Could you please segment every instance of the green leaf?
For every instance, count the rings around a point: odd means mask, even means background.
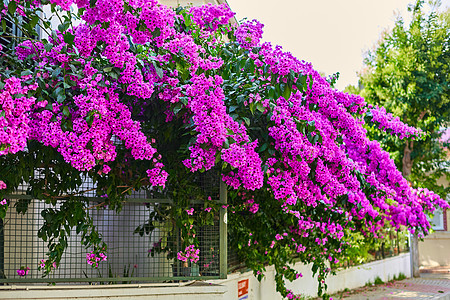
[[[316,133],[317,134],[313,137],[312,144],[315,144],[319,141],[320,135]]]
[[[47,52],[50,52],[53,47],[53,44],[51,43],[46,43],[44,47]]]
[[[33,28],[37,25],[39,21],[39,17],[36,15],[34,16],[33,16],[29,24],[31,24],[29,25]]]
[[[302,89],[305,90],[306,90],[307,85],[306,84],[306,76],[302,75],[300,75],[299,80],[302,86]]]
[[[219,152],[217,152],[215,160],[215,164],[219,163],[221,159],[221,153]]]
[[[58,41],[58,37],[56,31],[54,30],[52,30],[52,35],[51,33],[53,41],[56,42]]]
[[[180,102],[178,103],[177,103],[173,109],[173,111],[175,115],[179,113],[178,112],[183,108],[183,106]]]
[[[63,35],[64,37],[64,42],[65,42],[70,45],[73,45],[74,43],[74,41],[75,35],[71,34],[73,33],[67,32]]]
[[[152,33],[153,38],[159,37],[161,35],[161,31],[160,28],[157,27]]]
[[[62,112],[64,116],[69,117],[70,113],[70,111],[68,107],[66,106],[65,105]]]
[[[228,139],[225,139],[223,147],[224,149],[228,149],[230,145]]]
[[[158,66],[156,62],[153,61],[152,63],[159,78],[162,79],[164,75],[163,70],[164,69],[162,69]]]
[[[59,74],[61,73],[62,69],[60,68],[55,68],[57,69],[53,70],[52,74],[52,78],[56,79]]]
[[[249,102],[249,108],[252,114],[254,114],[255,109],[255,105],[252,101],[250,104]]]
[[[260,102],[258,102],[256,106],[257,110],[261,112],[262,114],[265,110],[265,109],[264,105]]]
[[[275,95],[275,89],[272,85],[271,87],[269,87],[268,93],[269,99],[274,99]]]
[[[264,151],[268,148],[268,143],[267,142],[265,143],[259,148],[258,152],[260,153]]]
[[[230,106],[229,109],[229,113],[233,112],[234,111],[239,107],[237,106]]]
[[[184,12],[183,17],[185,22],[185,26],[187,27],[191,26],[192,22],[190,15],[189,15],[185,13]]]
[[[290,98],[291,94],[291,87],[288,85],[287,84],[283,92],[283,96],[287,101]]]
[[[30,70],[25,70],[21,72],[21,76],[24,76],[29,75],[34,73]]]
[[[11,15],[14,15],[16,11],[17,7],[17,3],[13,0],[9,2],[8,6],[8,10]]]
[[[249,72],[254,73],[255,67],[253,59],[249,58],[248,58],[245,64],[245,67],[244,68],[246,72]]]

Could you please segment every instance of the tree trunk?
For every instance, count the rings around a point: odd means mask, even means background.
[[[404,149],[404,153],[402,161],[403,166],[402,167],[402,173],[405,178],[408,178],[411,174],[412,167],[413,165],[413,161],[411,158],[411,153],[413,150],[413,145],[414,141],[408,142],[407,140]]]

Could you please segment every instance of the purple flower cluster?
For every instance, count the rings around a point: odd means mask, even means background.
[[[30,114],[34,106],[36,99],[33,97],[28,97],[28,92],[36,89],[38,85],[24,85],[23,82],[32,76],[24,76],[21,78],[12,77],[4,80],[0,76],[0,83],[4,84],[4,86],[0,91],[0,155],[13,154],[23,150],[30,135]]]
[[[92,252],[86,254],[86,259],[88,264],[96,268],[98,267],[99,263],[99,262],[108,260],[107,259],[107,255],[106,254],[101,252],[99,253],[94,253],[94,251],[90,251]]]
[[[262,37],[263,32],[262,28],[265,26],[256,20],[251,20],[253,21],[248,21],[243,23],[236,29],[235,34],[237,42],[241,45],[241,47],[245,49],[250,50],[254,47],[258,46]]]
[[[75,36],[74,43],[81,56],[78,60],[82,65],[82,76],[68,76],[83,92],[73,98],[73,103],[51,104],[46,101],[34,104],[35,98],[26,96],[29,90],[35,89],[38,85],[22,86],[21,82],[30,78],[6,78],[4,86],[0,92],[0,141],[0,154],[15,153],[24,149],[28,139],[33,139],[55,148],[61,153],[65,160],[78,170],[86,171],[115,159],[116,151],[112,141],[113,137],[124,142],[125,147],[129,149],[134,159],[150,161],[153,165],[147,172],[151,184],[155,186],[164,186],[168,173],[162,169],[164,165],[159,162],[161,158],[152,144],[142,132],[140,124],[132,119],[128,107],[120,102],[119,91],[125,90],[126,94],[144,99],[150,98],[154,88],[154,81],[145,79],[142,70],[138,68],[136,55],[129,51],[129,44],[125,34],[130,35],[144,43],[153,41],[161,46],[164,40],[174,34],[173,11],[152,1],[140,1],[129,5],[136,5],[142,8],[141,17],[149,28],[161,28],[161,34],[155,35],[147,29],[133,28],[127,20],[123,1],[97,1],[94,7],[89,7],[89,1],[52,1],[65,9],[69,9],[70,5],[74,4],[87,9],[83,17],[86,22],[76,26],[72,32]],[[25,59],[32,53],[40,66],[49,68],[59,66],[66,68],[71,59],[64,49],[68,46],[68,52],[74,52],[64,40],[62,33],[58,32],[56,36],[50,39],[52,47],[44,49],[43,43],[26,41],[19,45],[16,50],[19,59]],[[115,82],[109,81],[101,72],[93,67],[96,53],[91,52],[98,43],[105,43],[104,51],[100,55],[108,59],[114,67],[121,69],[121,77]],[[51,75],[44,71],[37,74],[48,82],[49,89],[57,82],[51,80]],[[109,173],[108,166],[102,166],[99,172],[103,174]],[[63,124],[72,124],[72,130],[67,130]],[[104,22],[109,22],[108,30],[101,26]]]
[[[17,270],[17,274],[21,277],[23,277],[27,275],[28,275],[30,268],[28,267],[24,267],[22,266],[21,268]]]
[[[372,116],[372,122],[378,124],[379,128],[385,131],[390,131],[391,135],[392,134],[398,135],[401,139],[411,136],[419,136],[421,132],[420,130],[410,126],[400,121],[399,117],[394,117],[391,113],[387,113],[384,107],[375,106],[369,110]]]
[[[201,28],[211,31],[216,31],[220,25],[227,25],[230,19],[234,17],[235,13],[231,11],[227,4],[213,5],[209,3],[198,7],[193,7],[189,10],[192,15],[192,20]]]
[[[193,83],[186,88],[186,94],[190,99],[187,106],[193,114],[192,119],[195,125],[195,129],[198,133],[195,144],[189,148],[192,157],[182,162],[192,171],[203,169],[208,170],[214,166],[217,154],[221,152],[221,158],[232,166],[237,171],[223,176],[225,182],[237,189],[241,184],[245,189],[255,190],[262,186],[263,178],[263,174],[261,170],[261,159],[255,151],[257,145],[257,141],[251,142],[250,141],[243,124],[240,125],[229,116],[226,112],[226,108],[223,101],[224,97],[223,91],[220,85],[223,81],[221,77],[217,76],[208,78],[203,74],[198,76],[194,75],[191,80]],[[232,138],[235,143],[228,143]],[[225,145],[229,144],[228,149]]]
[[[199,252],[200,250],[195,248],[194,245],[188,245],[190,246],[186,247],[184,251],[181,251],[177,253],[177,259],[181,261],[186,262],[189,260],[194,263],[198,262],[199,258]]]

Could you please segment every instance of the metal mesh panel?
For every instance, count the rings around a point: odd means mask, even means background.
[[[251,270],[245,265],[245,261],[241,258],[239,256],[236,248],[233,248],[228,242],[227,261],[227,273],[230,274],[236,272],[243,272]]]
[[[9,210],[1,228],[3,245],[0,249],[1,266],[0,282],[35,282],[86,281],[126,282],[147,281],[174,280],[189,278],[219,277],[219,222],[218,217],[214,226],[205,226],[199,229],[200,258],[197,264],[191,263],[186,267],[176,259],[168,259],[168,251],[155,251],[161,244],[163,249],[169,246],[175,252],[182,250],[178,229],[169,221],[151,222],[154,228],[151,232],[140,234],[138,229],[148,222],[150,213],[157,207],[166,204],[126,201],[120,213],[102,208],[96,208],[88,210],[103,238],[108,245],[107,261],[99,263],[98,270],[87,264],[86,255],[90,250],[83,247],[80,242],[80,237],[73,231],[69,240],[69,245],[62,258],[59,267],[46,278],[42,278],[42,271],[38,270],[40,260],[46,258],[47,244],[37,237],[37,232],[44,222],[40,216],[42,209],[54,206],[34,199],[30,204],[25,214],[17,214],[14,209]],[[28,274],[20,277],[17,272],[21,267],[29,268]],[[19,200],[11,200],[12,205]]]
[[[0,226],[0,283],[11,282],[111,282],[166,281],[192,279],[223,278],[226,274],[226,231],[226,227],[223,220],[226,209],[222,209],[214,218],[214,225],[201,227],[196,231],[200,246],[199,261],[195,264],[191,262],[187,265],[176,259],[177,252],[183,250],[180,232],[175,221],[166,215],[171,208],[171,199],[163,198],[167,193],[154,192],[149,186],[128,195],[119,213],[107,208],[101,196],[101,188],[88,178],[83,178],[82,183],[69,194],[86,197],[79,201],[88,201],[87,210],[102,238],[108,246],[107,261],[101,261],[96,269],[87,264],[86,255],[93,249],[87,249],[80,243],[81,239],[73,229],[68,240],[68,247],[63,255],[59,266],[48,276],[42,279],[43,271],[37,270],[41,260],[46,258],[47,243],[38,238],[37,233],[44,223],[41,211],[48,208],[58,209],[65,200],[61,200],[54,206],[38,200],[31,199],[28,186],[24,183],[12,194],[5,197],[11,199],[8,212]],[[215,201],[226,201],[226,186],[221,184],[216,172],[207,172],[195,179],[201,193]],[[34,175],[34,180],[44,180],[44,169],[36,169]],[[29,203],[25,214],[17,213],[14,206],[22,206]],[[203,209],[203,203],[193,200],[191,206],[197,211]],[[27,275],[20,277],[17,271],[21,268],[29,268]]]

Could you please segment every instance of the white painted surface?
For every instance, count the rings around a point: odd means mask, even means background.
[[[347,288],[351,289],[363,286],[369,281],[373,282],[376,277],[380,277],[384,281],[388,281],[400,273],[409,276],[410,272],[410,255],[407,253],[398,256],[339,271],[335,276],[329,276],[327,280],[328,289],[327,293],[334,293],[343,290]],[[282,299],[280,295],[276,292],[275,279],[275,271],[273,267],[268,267],[265,273],[265,278],[259,283],[251,272],[239,274],[237,273],[229,275],[227,279],[213,281],[227,287],[227,291],[225,294],[225,299],[237,299],[237,284],[239,280],[245,279],[249,278],[249,299],[254,300],[271,300]],[[316,278],[312,277],[311,267],[298,263],[293,268],[302,273],[303,277],[293,282],[287,282],[287,287],[297,293],[309,296],[316,296],[318,284]]]
[[[140,285],[126,285],[98,286],[42,287],[31,287],[17,286],[1,287],[0,292],[0,299],[14,299],[29,300],[33,299],[60,300],[70,300],[74,299],[78,300],[99,299],[117,299],[124,300],[143,299],[174,300],[178,299],[189,300],[219,300],[224,299],[225,287],[216,285],[207,285],[191,286],[179,284],[166,284],[166,286],[146,284]]]
[[[263,280],[259,283],[251,272],[229,274],[228,279],[210,281],[205,283],[201,282],[190,285],[190,283],[147,284],[135,285],[85,286],[56,286],[52,287],[42,286],[0,286],[0,299],[47,299],[56,300],[63,299],[67,300],[72,299],[82,300],[89,299],[147,299],[170,300],[174,299],[193,300],[231,300],[238,299],[237,294],[238,281],[249,278],[249,300],[277,300],[282,298],[276,291],[274,278],[275,272],[273,267],[268,267]],[[362,286],[378,277],[385,281],[391,280],[396,275],[403,272],[406,276],[410,275],[409,252],[395,257],[339,271],[336,276],[330,276],[327,280],[329,294],[348,288],[350,289]],[[287,287],[297,293],[309,296],[315,296],[317,292],[317,281],[313,277],[309,266],[298,263],[293,267],[302,273],[303,277],[293,282],[287,282]]]

